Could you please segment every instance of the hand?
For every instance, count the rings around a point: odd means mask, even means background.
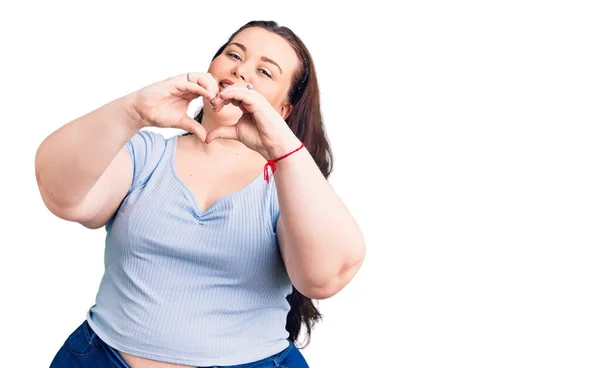
[[[246,85],[237,85],[227,87],[219,93],[212,103],[214,111],[218,113],[226,104],[232,104],[239,107],[244,114],[234,126],[223,126],[214,129],[207,133],[206,144],[218,138],[239,140],[249,148],[258,152],[267,160],[275,158],[292,149],[297,148],[300,142],[290,129],[281,115],[277,112],[266,98],[256,90],[249,90]]]
[[[176,76],[154,83],[135,92],[132,96],[132,105],[133,109],[140,119],[142,126],[153,126],[167,128],[178,128],[195,134],[204,142],[206,138],[206,132],[203,126],[187,115],[187,110],[191,101],[201,96],[211,100],[216,96],[219,90],[217,81],[210,73],[190,73]]]

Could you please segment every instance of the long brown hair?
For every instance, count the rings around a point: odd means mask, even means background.
[[[329,142],[324,128],[320,106],[320,97],[316,73],[311,55],[306,47],[299,37],[287,27],[281,26],[273,21],[251,21],[243,26],[230,36],[229,40],[218,50],[213,59],[219,56],[236,35],[245,29],[252,27],[259,27],[274,33],[285,39],[294,49],[300,61],[300,65],[293,79],[288,95],[289,102],[294,106],[286,122],[295,135],[304,143],[325,178],[329,177],[333,168],[333,157]],[[311,299],[305,296],[293,286],[292,293],[286,297],[291,307],[287,317],[286,329],[289,333],[289,338],[293,343],[297,342],[303,323],[306,330],[307,343],[303,348],[309,345],[312,327],[323,318]],[[195,121],[202,122],[202,109],[195,116]]]

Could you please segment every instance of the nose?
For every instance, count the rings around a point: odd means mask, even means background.
[[[239,78],[245,82],[247,81],[247,76],[248,74],[246,70],[247,66],[243,63],[239,63],[233,69],[232,73],[235,77]]]

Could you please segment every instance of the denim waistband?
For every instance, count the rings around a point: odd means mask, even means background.
[[[116,349],[107,344],[98,336],[96,334],[86,320],[84,323],[84,333],[92,345],[97,349],[101,347],[105,349],[109,358],[114,365],[118,368],[131,368]]]

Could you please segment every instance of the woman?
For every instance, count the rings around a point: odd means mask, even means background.
[[[106,227],[105,271],[96,300],[83,322],[67,339],[50,366],[161,368],[212,366],[259,367],[267,366],[308,367],[296,345],[302,322],[310,339],[310,328],[321,316],[310,299],[325,299],[339,292],[356,274],[365,256],[364,239],[355,221],[326,181],[331,169],[331,153],[321,121],[318,86],[311,56],[300,39],[290,30],[273,22],[250,22],[237,31],[215,55],[207,73],[188,73],[160,81],[113,101],[61,127],[42,142],[36,156],[36,176],[44,203],[55,216],[93,228]],[[190,133],[167,138],[145,127],[178,128]],[[202,96],[204,107],[193,120],[186,114],[190,101]]]

